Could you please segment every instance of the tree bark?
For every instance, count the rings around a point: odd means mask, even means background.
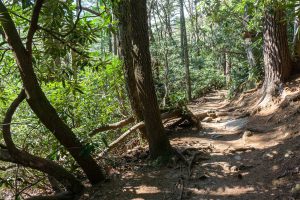
[[[230,53],[225,53],[225,72],[226,80],[226,84],[229,84],[230,83],[231,75],[231,66],[232,66],[231,62],[231,58],[229,54]]]
[[[185,71],[185,75],[186,93],[187,91],[186,96],[187,100],[192,100],[191,84],[189,66],[189,56],[187,38],[186,28],[184,12],[183,0],[179,0],[180,6],[180,21],[181,39],[182,58],[182,64],[184,65]]]
[[[288,46],[287,31],[287,25],[285,21],[285,13],[283,8],[274,6],[272,8],[268,8],[265,12],[263,30],[263,34],[264,44],[263,48],[264,60],[265,75],[263,88],[264,96],[274,95],[280,86],[282,82],[286,81],[290,75],[291,69],[291,59]]]
[[[248,29],[249,28],[248,25],[249,21],[248,6],[246,5],[245,7],[243,25],[245,29],[245,34],[244,40],[245,48],[247,55],[248,62],[250,67],[252,68],[256,66],[256,60],[253,52],[252,45],[252,35]]]
[[[70,128],[61,120],[53,106],[51,105],[40,86],[33,68],[33,59],[31,49],[32,43],[27,43],[26,48],[23,44],[14,23],[11,18],[4,4],[0,0],[1,23],[7,41],[13,50],[16,62],[17,62],[27,97],[27,101],[31,108],[44,125],[49,129],[58,140],[70,153],[86,174],[91,183],[95,184],[105,179],[103,171],[97,164],[91,155],[81,155],[84,147],[76,137]],[[37,29],[38,13],[34,10],[28,35],[29,36],[33,37],[34,33]],[[41,0],[36,2],[42,2]]]
[[[300,25],[300,17],[299,15],[300,7],[298,4],[295,8],[295,12],[296,16],[295,15],[294,30],[293,47],[293,58],[295,63],[298,64],[300,61],[300,35],[299,31]]]
[[[149,48],[149,40],[147,18],[146,0],[130,0],[126,1],[122,0],[120,4],[120,12],[121,16],[120,21],[122,38],[121,43],[124,57],[126,72],[131,75],[127,77],[127,82],[132,86],[131,90],[135,92],[133,103],[138,104],[141,112],[144,119],[147,138],[149,144],[150,154],[152,158],[155,158],[166,155],[171,153],[171,146],[167,137],[164,131],[164,128],[161,119],[154,86],[151,67],[151,60]]]

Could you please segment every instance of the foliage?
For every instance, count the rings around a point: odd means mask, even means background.
[[[92,138],[88,135],[93,129],[99,126],[116,122],[131,115],[126,92],[126,85],[123,75],[122,62],[112,50],[113,44],[118,46],[117,42],[112,39],[117,36],[118,22],[112,14],[113,7],[112,2],[118,1],[98,1],[94,0],[82,1],[82,7],[88,8],[96,13],[91,12],[76,5],[76,1],[70,0],[61,1],[50,0],[45,2],[38,23],[39,27],[33,41],[33,60],[35,72],[44,92],[64,122],[75,132],[77,136],[85,145],[82,155],[98,153],[119,135],[123,130],[100,133]],[[265,10],[273,1],[241,0],[228,0],[220,2],[219,0],[199,1],[186,0],[185,5],[185,12],[193,96],[195,98],[217,89],[228,87],[230,98],[236,93],[253,88],[262,79],[263,71],[262,48],[263,44],[262,35],[262,18]],[[149,28],[154,80],[158,97],[161,107],[175,107],[185,102],[185,75],[180,46],[180,26],[178,1],[162,0],[149,1]],[[71,171],[79,170],[74,161],[38,119],[28,105],[24,102],[19,108],[13,120],[12,128],[14,141],[18,147],[35,155],[54,160]],[[4,37],[1,29],[2,37],[0,43],[0,120],[2,121],[9,106],[22,87],[19,71],[11,50]],[[30,0],[3,1],[7,7],[25,44],[26,36],[29,27],[34,1]],[[16,166],[12,171],[0,172],[0,194],[2,188],[12,188],[20,176],[37,177],[43,179],[42,185],[46,175],[30,170],[17,166],[19,175],[15,176]],[[299,10],[295,12],[295,6],[299,6],[297,1],[279,1],[280,5],[286,7],[289,14],[287,20],[289,27],[289,41],[292,42],[294,16],[299,15]],[[245,36],[248,32],[252,34],[250,47],[256,59],[255,67],[250,65],[246,51]],[[224,69],[229,58],[231,62],[230,77],[226,78]],[[159,165],[165,162],[167,158],[160,158],[152,164]],[[20,186],[26,187],[26,180],[19,180]],[[10,164],[0,162],[2,167]],[[5,143],[1,137],[0,142]]]

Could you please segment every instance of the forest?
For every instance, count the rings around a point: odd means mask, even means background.
[[[220,199],[229,200],[296,200],[300,198],[300,0],[0,0],[0,121],[1,125],[0,148],[0,200],[181,200]]]

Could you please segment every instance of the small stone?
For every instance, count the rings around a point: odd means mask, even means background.
[[[243,137],[244,138],[245,137],[249,137],[253,136],[253,133],[252,132],[247,130],[247,131],[244,132]]]
[[[233,157],[235,158],[233,159],[240,161],[241,160],[241,156],[237,155]]]
[[[217,139],[223,137],[223,135],[218,134],[214,134],[210,137],[213,139]]]
[[[232,166],[230,169],[231,172],[237,172],[238,171],[238,167],[236,166]]]
[[[285,153],[284,157],[287,158],[291,158],[295,155],[294,154],[293,152],[289,150],[289,151]]]
[[[300,194],[300,184],[296,184],[292,189],[291,192],[294,194]]]
[[[210,122],[214,119],[211,117],[207,117],[202,120],[204,122]]]
[[[262,158],[263,156],[263,159],[273,159],[274,157],[274,155],[270,153],[265,152],[267,153],[263,154]]]
[[[225,163],[223,167],[225,171],[230,171],[230,167],[231,167],[227,162],[226,165]]]

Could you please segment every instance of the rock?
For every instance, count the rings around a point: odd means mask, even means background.
[[[252,132],[247,130],[247,132],[246,130],[243,134],[243,139],[245,137],[249,137],[253,136],[253,133]]]
[[[294,197],[299,197],[300,195],[300,184],[296,184],[292,189],[291,191]]]
[[[274,159],[275,155],[279,154],[278,153],[277,151],[273,151],[271,152],[267,152],[263,154],[262,158],[265,159],[271,159],[269,160]]]
[[[224,170],[227,171],[231,171],[230,168],[231,170],[231,166],[227,163],[225,163],[223,167]]]
[[[213,139],[216,139],[221,138],[224,136],[219,134],[214,134],[210,137]]]
[[[233,159],[240,161],[241,160],[241,156],[237,155],[233,157],[235,158]]]
[[[242,138],[244,145],[246,145],[248,141],[246,140],[254,134],[252,132],[247,130],[247,131],[244,132]]]
[[[201,121],[206,122],[210,122],[214,119],[211,117],[206,117]]]
[[[237,172],[238,171],[238,167],[236,166],[232,166],[230,169],[231,172]]]
[[[289,150],[290,151],[287,151],[284,155],[285,158],[291,158],[295,155],[294,154],[293,152]]]

